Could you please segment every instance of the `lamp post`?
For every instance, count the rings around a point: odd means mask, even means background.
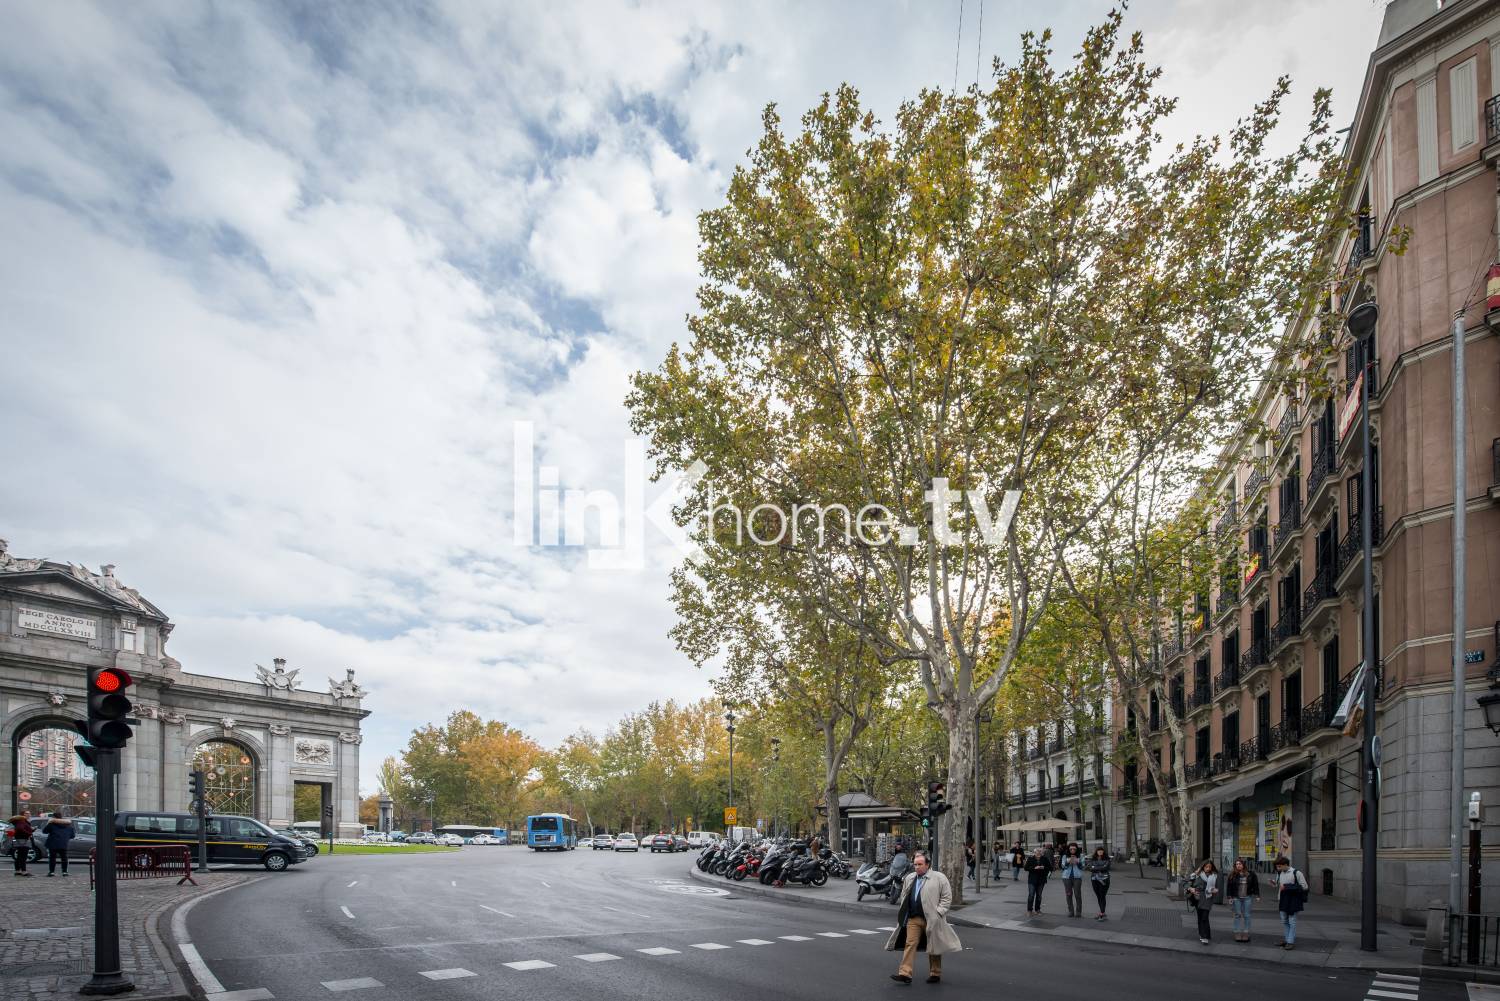
[[[770,742],[772,749],[773,771],[773,780],[779,777],[779,766],[781,742],[780,737],[771,737]],[[776,836],[778,832],[778,823],[779,807],[773,807],[772,828],[772,837]]]
[[[982,710],[976,713],[975,723],[973,757],[973,810],[974,864],[975,896],[980,895],[980,885],[982,880],[984,839],[980,814],[980,725],[993,721],[993,712]]]
[[[1363,799],[1361,922],[1361,950],[1376,951],[1376,870],[1378,851],[1379,797],[1378,764],[1375,758],[1376,687],[1380,665],[1374,627],[1373,554],[1374,476],[1369,408],[1374,340],[1379,310],[1374,300],[1366,300],[1352,310],[1345,321],[1356,342],[1368,341],[1368,346],[1359,351],[1364,365],[1361,374],[1361,414],[1362,458],[1360,516],[1363,600],[1362,619],[1362,647],[1366,667],[1362,697],[1364,719],[1362,740],[1364,772]]]
[[[731,710],[725,714],[728,737],[729,768],[728,775],[728,805],[732,810],[735,805],[733,779],[733,744],[735,729],[734,723],[735,717]],[[733,832],[726,831],[727,836]]]

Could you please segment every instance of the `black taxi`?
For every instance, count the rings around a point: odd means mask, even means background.
[[[209,864],[260,864],[270,871],[282,871],[305,860],[309,855],[299,841],[277,833],[254,818],[231,815],[212,815],[206,820],[206,841]],[[199,839],[199,822],[196,814],[159,811],[117,813],[115,826],[117,849],[122,858],[127,858],[138,868],[152,868],[158,863],[152,849],[163,846],[184,846],[190,849],[196,861]]]

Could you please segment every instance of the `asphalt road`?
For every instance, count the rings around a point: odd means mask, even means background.
[[[921,995],[936,989],[949,998],[994,998],[1015,990],[1030,1001],[1135,998],[1157,1001],[1359,1001],[1394,1001],[1371,992],[1373,975],[1314,971],[1108,945],[1089,946],[1043,936],[986,929],[959,928],[966,951],[946,958],[943,985],[927,986],[925,958],[919,956],[916,983],[908,987],[889,980],[897,960],[881,950],[887,933],[875,922],[894,920],[744,897],[693,883],[684,872],[694,854],[534,853],[520,847],[469,847],[458,853],[406,857],[321,856],[288,872],[201,901],[186,916],[187,931],[209,974],[226,991],[214,1001],[345,997],[358,1001],[513,998],[528,1001],[632,996],[664,1001],[723,1001]],[[1460,986],[1426,981],[1411,991],[1423,1001],[1459,1001],[1465,994]],[[827,892],[853,897],[853,882],[834,881]]]

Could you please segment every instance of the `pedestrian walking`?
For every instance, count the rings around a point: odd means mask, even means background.
[[[1071,843],[1067,848],[1061,860],[1061,871],[1069,917],[1081,917],[1083,908],[1081,892],[1084,874],[1084,867],[1080,849],[1076,843]]]
[[[902,951],[902,958],[897,972],[891,975],[891,980],[910,985],[917,951],[927,951],[929,972],[927,983],[934,984],[941,981],[943,954],[962,951],[961,942],[947,921],[946,916],[952,904],[951,884],[941,871],[931,870],[927,853],[919,851],[913,855],[914,870],[904,878],[899,900],[898,923],[885,945],[886,951]]]
[[[1309,892],[1309,886],[1305,876],[1290,864],[1290,860],[1285,856],[1278,856],[1273,864],[1276,872],[1275,883],[1278,893],[1278,910],[1282,922],[1284,939],[1281,947],[1288,950],[1295,949],[1297,915],[1304,909]]]
[[[1188,902],[1195,908],[1200,942],[1206,945],[1211,943],[1210,915],[1212,907],[1223,902],[1225,893],[1224,879],[1211,860],[1206,860],[1194,875],[1187,891]]]
[[[1233,919],[1233,930],[1235,942],[1250,942],[1252,906],[1260,897],[1260,889],[1257,874],[1249,868],[1244,859],[1236,859],[1227,878],[1226,892],[1231,904]]]
[[[1020,873],[1025,865],[1026,858],[1024,850],[1020,842],[1016,842],[1011,849],[1011,864],[1013,871],[1013,881],[1018,881]]]
[[[977,853],[975,841],[971,838],[966,841],[965,846],[965,852],[966,866],[968,878],[977,879],[976,874],[976,865]]]
[[[1095,850],[1094,855],[1083,864],[1090,875],[1090,882],[1098,904],[1097,921],[1106,921],[1107,897],[1110,886],[1110,877],[1111,861],[1105,848],[1101,846]]]
[[[1028,877],[1027,917],[1040,916],[1042,893],[1051,870],[1051,866],[1041,848],[1037,847],[1025,864]]]
[[[42,830],[48,854],[48,878],[55,875],[60,860],[63,877],[68,876],[68,845],[76,833],[72,820],[63,818],[61,812],[55,811]]]
[[[997,839],[992,843],[991,866],[991,876],[992,880],[998,882],[1002,876],[1002,859],[1006,856],[1005,848],[1001,840]]]
[[[12,852],[14,875],[18,877],[27,877],[31,876],[27,869],[34,831],[28,810],[24,810],[9,819],[13,830]]]

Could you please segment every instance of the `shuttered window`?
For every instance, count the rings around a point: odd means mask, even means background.
[[[1477,66],[1476,58],[1471,58],[1451,69],[1449,75],[1452,149],[1456,152],[1478,142],[1478,119]]]
[[[1436,86],[1435,78],[1428,78],[1418,83],[1416,90],[1418,157],[1418,182],[1424,184],[1436,178],[1438,171],[1437,137]]]

